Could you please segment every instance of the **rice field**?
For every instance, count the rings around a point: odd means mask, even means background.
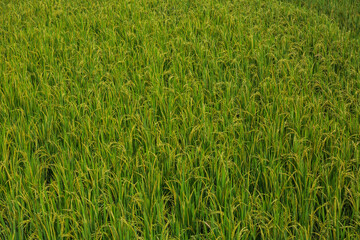
[[[347,0],[315,1],[277,0],[121,0],[22,0],[0,0],[0,239],[300,239],[360,239],[360,7],[357,1]]]

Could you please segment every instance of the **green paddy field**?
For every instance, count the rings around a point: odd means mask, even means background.
[[[0,239],[131,239],[217,239],[221,240],[252,239],[360,239],[360,0],[189,0],[0,0]]]

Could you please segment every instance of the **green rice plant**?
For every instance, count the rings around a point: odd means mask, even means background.
[[[332,19],[339,24],[340,27],[348,31],[350,31],[352,36],[357,37],[359,36],[360,32],[359,26],[360,22],[360,2],[355,0],[310,0],[306,1],[296,0],[280,0],[282,1],[292,3],[310,10],[314,10],[320,14],[324,14],[328,16]]]
[[[271,0],[174,1],[146,0],[135,1],[31,0],[17,1],[9,0],[0,2],[0,239],[358,239],[360,233],[360,42],[349,29],[359,26],[357,22],[339,23],[332,15],[320,14],[297,5]]]

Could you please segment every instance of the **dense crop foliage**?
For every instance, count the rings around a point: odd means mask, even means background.
[[[175,1],[148,0],[134,1],[27,0],[23,1],[2,1],[0,7],[0,235],[2,239],[343,239],[360,238],[360,59],[359,41],[328,17],[290,4],[271,0]]]
[[[359,37],[360,35],[360,1],[356,0],[280,0],[282,1],[291,3],[305,8],[311,11],[312,10],[321,14],[325,14],[331,19],[338,23],[339,27],[347,31],[350,31],[352,36]]]

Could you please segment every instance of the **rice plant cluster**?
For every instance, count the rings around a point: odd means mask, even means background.
[[[71,0],[2,0],[0,4],[0,239],[312,239],[360,239],[360,42],[354,31],[360,27],[357,21],[337,21],[359,13],[358,7],[338,8],[327,15],[327,11],[301,6],[294,1],[260,0]]]
[[[329,18],[334,20],[338,23],[339,27],[346,30],[351,31],[351,35],[358,37],[360,36],[360,1],[356,0],[280,0],[284,2],[289,2],[308,9],[314,10],[320,14],[326,14]]]

